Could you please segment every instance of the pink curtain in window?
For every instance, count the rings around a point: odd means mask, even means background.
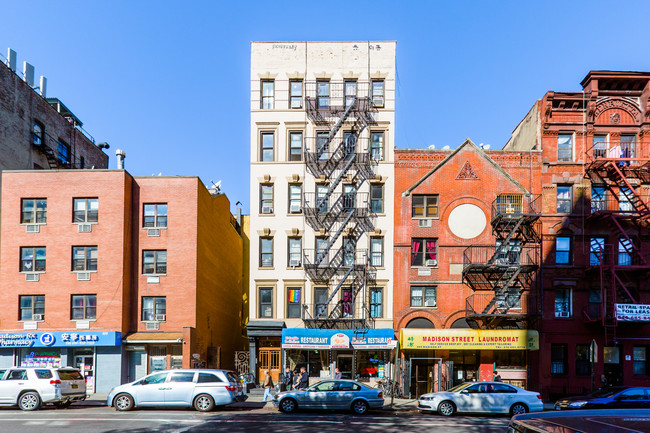
[[[416,261],[421,242],[417,240],[412,240],[412,263]]]
[[[344,305],[343,306],[343,310],[344,314],[349,315],[352,313],[352,292],[347,290],[343,292],[343,301]]]
[[[426,241],[426,252],[428,256],[427,258],[429,259],[436,260],[436,241],[434,240],[432,241]]]

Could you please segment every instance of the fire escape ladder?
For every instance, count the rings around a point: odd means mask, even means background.
[[[629,298],[632,302],[633,303],[637,303],[638,301],[627,288],[625,284],[621,279],[616,272],[613,272],[614,285],[614,294],[613,292],[614,301],[615,303],[616,298],[615,296],[617,292],[616,287],[616,282],[617,282],[619,286],[623,289],[623,291]]]
[[[505,238],[500,240],[500,244],[498,248],[495,249],[495,252],[488,262],[488,264],[495,264],[499,256],[501,256],[504,251],[503,250],[507,251],[510,245],[510,241],[512,238],[518,231],[524,219],[523,217],[518,218],[517,222],[514,227],[513,227]]]
[[[627,242],[618,242],[618,247],[622,246],[630,257],[638,259],[641,264],[644,265],[646,264],[645,258],[642,255],[633,241],[628,235],[614,214],[611,214],[611,218],[608,219],[611,221],[610,227],[615,231],[617,231],[619,235],[625,238]]]
[[[619,188],[619,190],[634,207],[635,211],[642,213],[646,213],[650,212],[650,209],[637,193],[617,165],[611,162],[610,165],[613,169],[614,178],[613,180]]]
[[[509,295],[509,289],[513,284],[516,280],[522,269],[518,267],[514,269],[509,269],[507,273],[503,275],[509,277],[506,283],[501,287],[495,287],[495,292],[494,296],[487,305],[482,312],[482,314],[490,314],[497,307],[497,302],[501,299],[505,299],[506,311],[507,309],[507,298]]]
[[[351,209],[347,215],[337,231],[334,236],[330,238],[326,246],[317,256],[315,261],[315,265],[319,266],[326,257],[327,257],[332,246],[343,232],[349,222],[352,218],[354,214],[354,209]]]

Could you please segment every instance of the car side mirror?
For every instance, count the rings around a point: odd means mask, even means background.
[[[466,390],[461,390],[460,393],[463,394],[469,394],[469,391],[465,389]]]

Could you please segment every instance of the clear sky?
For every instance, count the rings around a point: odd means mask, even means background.
[[[110,168],[116,167],[115,148],[126,150],[126,169],[134,175],[199,175],[205,184],[222,179],[222,189],[230,199],[234,213],[236,201],[242,202],[244,214],[249,212],[249,85],[250,41],[279,40],[397,40],[396,148],[459,146],[466,137],[501,149],[520,120],[546,91],[580,91],[580,82],[591,69],[650,71],[650,0],[480,1],[229,1],[110,0],[60,1],[3,0],[0,29],[0,53],[5,57],[8,46],[17,51],[20,66],[24,60],[36,66],[36,75],[48,77],[48,96],[60,98],[98,141],[109,141]]]

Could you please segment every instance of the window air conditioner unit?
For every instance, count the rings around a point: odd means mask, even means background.
[[[39,281],[39,274],[35,273],[28,273],[30,274],[25,274],[25,277],[26,281],[35,282]]]
[[[44,319],[44,315],[42,314],[33,314],[33,320],[36,321],[43,321]]]
[[[299,204],[291,204],[290,207],[290,212],[293,213],[300,213],[301,211],[301,205]]]
[[[155,317],[156,321],[160,322],[163,321],[163,322],[166,321],[166,314],[156,314]]]
[[[148,229],[148,236],[151,237],[160,237],[160,229]]]
[[[432,222],[431,219],[422,219],[418,221],[419,227],[430,227],[432,226]]]
[[[159,323],[157,322],[147,322],[146,325],[146,330],[159,330]]]
[[[92,225],[90,224],[79,224],[78,227],[78,232],[81,233],[88,233],[92,231]]]
[[[568,318],[570,317],[570,313],[567,311],[559,311],[561,312],[556,312],[555,315],[558,318]]]
[[[425,300],[425,307],[435,307],[436,305],[435,301],[431,300],[427,300],[426,302]]]
[[[40,226],[37,224],[31,224],[26,226],[26,232],[29,233],[39,233],[40,231]]]
[[[269,214],[273,213],[273,208],[270,206],[263,206],[262,209],[262,213],[265,214]]]
[[[89,281],[90,279],[90,273],[86,272],[81,272],[77,273],[77,280],[80,281]]]
[[[299,260],[293,259],[295,260],[290,260],[290,266],[293,267],[299,267],[300,265],[300,260]]]
[[[437,260],[433,259],[430,259],[426,260],[426,266],[437,266]]]

